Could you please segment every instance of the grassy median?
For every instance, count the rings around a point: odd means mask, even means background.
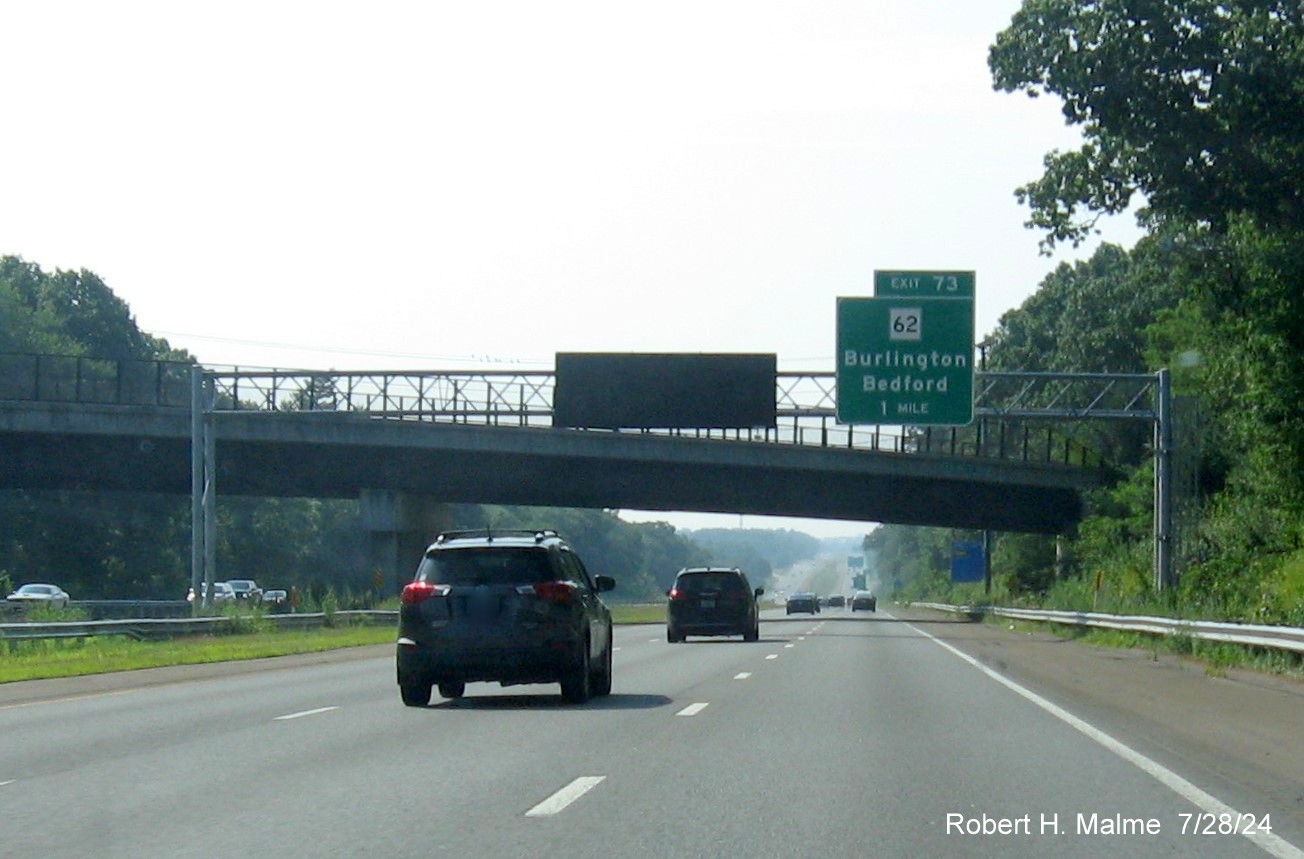
[[[264,658],[394,642],[395,634],[393,625],[340,625],[315,629],[278,631],[256,620],[240,626],[241,631],[216,635],[190,636],[159,641],[136,641],[121,635],[71,639],[0,642],[0,683],[37,679],[77,676],[158,667]],[[662,622],[665,615],[664,605],[632,606],[616,605],[611,608],[616,623]]]

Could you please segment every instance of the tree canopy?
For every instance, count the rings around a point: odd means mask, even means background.
[[[1046,230],[1045,245],[1085,240],[1100,215],[1124,212],[1139,192],[1147,200],[1143,215],[1153,225],[1172,219],[1224,228],[1238,214],[1268,228],[1304,229],[1304,5],[1294,0],[1027,0],[990,49],[989,66],[998,90],[1060,96],[1066,121],[1082,128],[1084,143],[1077,151],[1047,153],[1044,174],[1015,192],[1031,211],[1030,225]]]

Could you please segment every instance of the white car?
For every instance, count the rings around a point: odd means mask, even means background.
[[[248,580],[232,579],[227,582],[234,591],[236,599],[255,603],[260,602],[263,596],[263,591],[254,580]]]
[[[236,601],[236,593],[232,586],[226,582],[214,582],[212,586],[212,604],[215,605],[229,603]],[[194,588],[188,590],[186,601],[193,603],[195,599]]]
[[[54,608],[67,608],[70,602],[70,595],[59,587],[51,584],[32,583],[23,585],[7,596],[8,601],[15,603],[20,603],[30,606],[48,606]]]
[[[227,582],[214,582],[212,586],[212,605],[222,604],[233,603],[237,600],[237,594],[234,588]]]

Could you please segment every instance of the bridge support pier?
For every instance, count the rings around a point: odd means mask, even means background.
[[[413,574],[423,552],[439,531],[444,530],[443,523],[447,518],[445,506],[429,497],[389,490],[367,489],[360,492],[360,515],[362,527],[366,533],[369,569],[373,572],[382,597],[395,596]]]

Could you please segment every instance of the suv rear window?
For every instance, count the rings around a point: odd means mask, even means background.
[[[532,548],[511,548],[489,549],[477,546],[473,551],[443,550],[433,552],[424,558],[417,575],[418,580],[437,584],[474,586],[479,585],[532,584],[555,579],[547,552]]]
[[[686,595],[708,591],[741,591],[746,589],[742,578],[736,573],[721,572],[717,573],[693,573],[680,576],[675,586]]]

